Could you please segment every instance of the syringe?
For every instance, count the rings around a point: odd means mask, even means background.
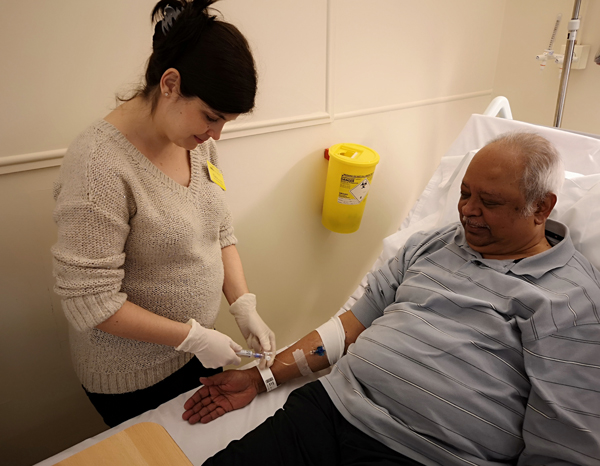
[[[266,361],[270,361],[273,356],[273,352],[257,352],[250,350],[243,350],[236,352],[237,353],[235,354],[241,357],[246,357],[258,359],[265,359]]]

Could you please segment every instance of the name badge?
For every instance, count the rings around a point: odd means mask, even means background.
[[[224,178],[222,172],[214,165],[208,160],[207,161],[207,165],[210,179],[224,190],[226,190],[226,187],[224,182]]]

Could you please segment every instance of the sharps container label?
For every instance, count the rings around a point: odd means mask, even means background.
[[[356,176],[347,174],[342,174],[341,179],[338,198],[338,203],[348,205],[355,205],[360,204],[367,195],[370,189],[373,172],[365,176],[363,175]]]

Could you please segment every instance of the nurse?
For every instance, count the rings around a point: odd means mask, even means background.
[[[223,292],[239,327],[250,347],[258,351],[275,351],[275,336],[256,311],[256,298],[247,287],[228,209],[214,140],[218,140],[224,124],[253,109],[257,80],[253,57],[246,40],[236,27],[213,16],[209,9],[214,0],[161,0],[151,13],[156,25],[144,84],[103,119],[94,123],[76,138],[66,153],[54,194],[56,202],[54,217],[58,227],[58,242],[52,247],[56,288],[69,324],[70,345],[75,371],[93,405],[111,428],[199,385],[199,378],[220,372],[223,365],[240,363],[238,344],[213,328]]]

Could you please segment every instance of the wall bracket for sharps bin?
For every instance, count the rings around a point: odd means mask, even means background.
[[[362,145],[347,143],[341,143],[332,146],[327,150],[329,161],[322,216],[322,224],[331,231],[339,233],[351,233],[357,231],[360,226],[369,190],[370,189],[375,168],[379,161],[379,154],[371,149]]]

